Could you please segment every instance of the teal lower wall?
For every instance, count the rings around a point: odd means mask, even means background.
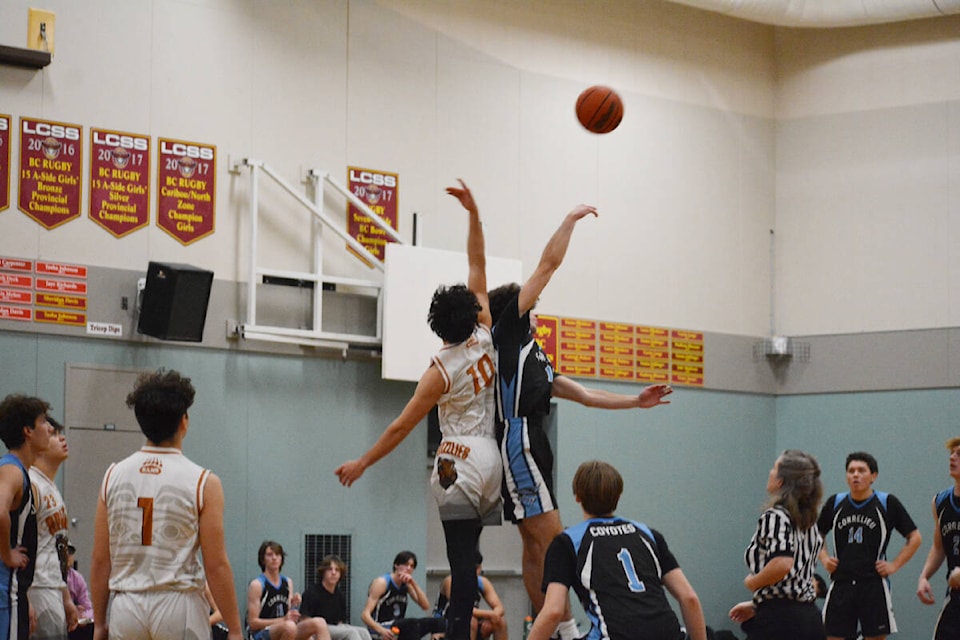
[[[227,543],[242,608],[247,581],[257,574],[256,551],[264,537],[280,540],[289,553],[285,570],[299,586],[304,584],[302,549],[305,533],[353,535],[352,606],[356,622],[370,578],[388,570],[395,551],[407,547],[426,558],[427,483],[426,430],[419,427],[393,454],[372,468],[350,490],[339,486],[333,468],[365,450],[400,411],[414,389],[413,384],[382,381],[378,362],[241,353],[167,345],[133,345],[109,341],[0,332],[0,394],[25,391],[48,399],[62,417],[66,363],[79,363],[126,368],[175,368],[192,377],[198,392],[185,445],[186,454],[222,477],[226,498]],[[914,595],[916,580],[931,541],[930,500],[936,491],[950,484],[944,440],[957,432],[960,390],[933,390],[781,396],[677,388],[670,406],[647,410],[599,411],[560,400],[557,405],[557,491],[564,523],[573,524],[582,517],[569,486],[579,462],[597,457],[620,468],[627,484],[618,512],[660,529],[701,598],[710,626],[733,629],[725,616],[731,605],[749,596],[741,584],[746,570],[742,557],[763,502],[767,472],[780,450],[793,447],[808,450],[820,459],[827,494],[845,490],[843,462],[848,451],[866,449],[880,461],[879,488],[899,496],[919,526],[925,542],[915,558],[891,580],[902,638],[930,637],[936,612],[920,604]],[[637,393],[637,386],[608,383],[595,386],[623,393]],[[891,557],[901,547],[898,536],[891,546]]]
[[[565,525],[572,525],[583,516],[572,496],[571,481],[579,463],[596,457],[614,464],[624,477],[625,487],[618,511],[621,515],[639,520],[662,532],[685,574],[701,598],[708,625],[718,628],[735,628],[726,616],[731,606],[751,595],[741,585],[746,572],[743,556],[765,498],[766,474],[775,457],[775,405],[773,397],[678,388],[671,396],[672,405],[648,410],[601,411],[562,401],[558,402],[557,490]],[[635,388],[625,385],[597,385],[623,394]]]
[[[845,479],[845,460],[848,453],[862,450],[870,452],[878,459],[879,475],[874,488],[894,494],[901,500],[917,525],[924,543],[911,561],[890,578],[895,611],[901,638],[931,638],[939,606],[925,606],[915,597],[917,580],[931,546],[933,527],[931,500],[937,492],[953,484],[949,475],[948,454],[944,446],[946,439],[960,434],[960,389],[943,389],[797,396],[785,396],[777,399],[777,426],[776,449],[801,448],[815,455],[821,463],[826,496],[847,490]],[[894,558],[902,546],[903,538],[895,532],[886,556]],[[936,590],[945,589],[945,567],[930,581]]]
[[[262,539],[280,540],[288,554],[284,570],[300,589],[304,584],[302,551],[304,534],[353,534],[353,604],[357,621],[370,578],[390,569],[394,553],[402,547],[426,556],[426,429],[417,429],[387,461],[372,468],[350,489],[341,487],[332,471],[338,464],[363,452],[404,405],[413,389],[413,384],[381,381],[379,363],[247,354],[171,346],[132,346],[114,342],[0,332],[0,396],[15,392],[40,395],[54,405],[53,415],[63,416],[65,364],[82,363],[125,368],[172,368],[190,376],[198,391],[184,448],[186,455],[220,475],[224,485],[226,544],[233,567],[241,606],[244,610],[246,583],[260,572],[255,558]]]

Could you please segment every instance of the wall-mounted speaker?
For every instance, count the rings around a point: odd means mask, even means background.
[[[198,342],[202,340],[214,272],[183,264],[150,262],[143,292],[137,329],[139,333],[166,340]]]

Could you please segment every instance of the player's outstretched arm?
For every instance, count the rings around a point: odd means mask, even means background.
[[[478,314],[478,322],[489,328],[492,324],[492,318],[490,314],[487,289],[485,251],[485,240],[478,209],[470,190],[462,180],[458,179],[460,187],[447,187],[446,192],[450,195],[456,197],[469,214],[469,222],[467,244],[467,250],[469,270],[467,286],[476,295],[482,311]]]
[[[932,504],[934,524],[933,542],[918,580],[917,595],[921,602],[928,605],[936,603],[936,596],[928,579],[935,574],[946,558],[939,529],[939,520],[937,516],[935,499]]]
[[[203,490],[203,506],[199,518],[199,541],[208,585],[219,610],[228,629],[228,638],[235,640],[242,638],[243,631],[240,619],[232,569],[225,549],[223,524],[224,496],[221,482],[215,474],[210,473]]]
[[[348,487],[361,477],[365,470],[390,453],[413,429],[425,417],[440,398],[444,390],[443,378],[435,366],[431,366],[421,378],[413,396],[408,402],[401,414],[391,423],[373,446],[360,458],[343,463],[335,471],[341,483]]]
[[[548,242],[543,251],[539,262],[534,272],[522,286],[519,295],[518,303],[520,317],[533,307],[554,273],[560,266],[565,256],[574,227],[578,221],[588,215],[598,216],[595,207],[581,204],[574,208],[565,218]]]
[[[663,584],[680,605],[683,621],[690,638],[694,640],[707,640],[706,625],[701,603],[696,593],[686,578],[681,569],[677,568],[670,571],[663,576]]]
[[[651,408],[656,406],[670,404],[670,400],[664,399],[674,391],[669,385],[660,384],[648,386],[638,395],[619,394],[603,390],[589,388],[566,376],[556,376],[553,381],[552,396],[573,401],[588,407],[611,409]]]

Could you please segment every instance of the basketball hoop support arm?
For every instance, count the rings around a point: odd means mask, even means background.
[[[385,266],[381,260],[369,254],[364,246],[337,225],[323,210],[323,184],[329,184],[365,214],[394,241],[404,244],[403,239],[362,201],[332,178],[328,172],[309,170],[305,178],[322,186],[315,190],[313,203],[267,164],[250,158],[242,158],[231,164],[229,172],[239,175],[245,167],[250,171],[250,213],[249,280],[245,323],[237,325],[236,332],[240,338],[339,350],[343,355],[352,346],[378,348],[382,346],[383,284],[378,282],[322,274],[322,228],[329,228],[368,264],[382,272]],[[261,171],[272,180],[312,214],[315,221],[312,240],[314,255],[312,272],[301,272],[260,267],[257,263],[259,227],[259,178]],[[308,330],[257,324],[257,286],[264,276],[268,276],[313,283],[313,312],[312,327]],[[375,335],[351,334],[326,332],[322,330],[322,307],[323,283],[372,290],[377,299]]]

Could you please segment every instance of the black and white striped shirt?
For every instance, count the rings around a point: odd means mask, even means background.
[[[779,556],[789,556],[794,558],[794,564],[788,575],[778,582],[760,589],[753,594],[753,601],[758,604],[763,601],[774,599],[787,599],[808,602],[815,601],[815,590],[812,579],[817,559],[817,555],[824,542],[816,524],[805,531],[797,530],[786,511],[780,507],[773,507],[764,511],[758,521],[757,529],[744,555],[748,570],[754,574],[759,573],[770,560]]]

